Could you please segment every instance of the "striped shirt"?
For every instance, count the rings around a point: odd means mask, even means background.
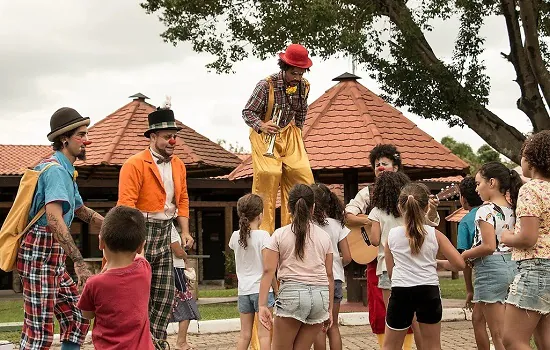
[[[274,90],[274,104],[279,105],[283,110],[279,126],[282,128],[294,120],[297,127],[302,128],[304,124],[308,108],[306,90],[307,81],[302,78],[302,82],[299,85],[300,89],[300,93],[297,92],[292,95],[287,95],[282,70],[281,72],[270,75]],[[261,123],[264,119],[267,109],[269,93],[269,83],[266,79],[262,79],[256,86],[242,113],[242,116],[248,126],[254,129],[256,132],[261,133],[260,127]]]

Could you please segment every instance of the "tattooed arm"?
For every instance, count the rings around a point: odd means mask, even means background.
[[[58,202],[51,202],[46,205],[46,214],[48,226],[53,234],[54,239],[58,242],[65,252],[74,262],[74,268],[78,278],[78,285],[82,286],[91,275],[92,275],[86,264],[71,235],[68,228],[63,219],[62,205]]]
[[[99,232],[100,229],[104,219],[105,218],[93,210],[83,205],[75,211],[75,214],[78,218],[87,223],[91,226],[96,228],[95,232]]]

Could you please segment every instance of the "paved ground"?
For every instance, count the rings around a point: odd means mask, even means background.
[[[454,350],[459,349],[463,350],[476,349],[471,322],[467,321],[462,321],[458,322],[442,322],[442,350]],[[375,337],[371,332],[370,326],[343,326],[341,329],[343,340],[344,349],[349,350],[378,350],[379,348]],[[235,349],[238,333],[222,333],[219,334],[190,335],[189,340],[197,349],[224,350]],[[176,335],[169,337],[170,345],[175,344]],[[92,344],[87,344],[82,348],[86,350],[93,350]]]

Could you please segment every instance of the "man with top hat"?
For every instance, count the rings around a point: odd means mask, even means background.
[[[163,340],[167,338],[167,328],[175,291],[173,276],[173,262],[170,248],[172,231],[176,230],[173,223],[174,218],[178,222],[182,236],[182,241],[187,248],[193,244],[193,239],[189,233],[189,202],[186,181],[186,169],[184,163],[173,153],[177,143],[177,132],[182,129],[177,125],[168,100],[163,107],[156,110],[148,115],[149,128],[144,132],[144,136],[149,139],[149,147],[143,151],[130,157],[121,168],[119,180],[119,197],[117,205],[124,205],[139,209],[145,215],[147,232],[145,250],[145,257],[152,266],[152,276],[149,309],[149,315],[152,335],[156,339]]]
[[[302,138],[302,130],[306,117],[308,106],[307,101],[309,90],[309,83],[303,76],[313,64],[308,55],[308,51],[300,44],[290,44],[285,52],[279,54],[279,59],[278,63],[280,71],[260,81],[256,86],[242,113],[243,118],[247,125],[251,127],[250,134],[253,170],[254,170],[252,192],[263,197],[264,203],[264,210],[261,228],[272,234],[275,227],[275,219],[276,199],[279,186],[281,187],[281,217],[282,225],[290,224],[290,216],[287,206],[288,194],[292,186],[299,183],[310,184],[314,182],[313,176]],[[269,147],[270,137],[275,137],[272,157],[264,155]]]
[[[36,215],[41,215],[22,238],[17,260],[17,268],[22,282],[25,316],[20,343],[21,349],[49,349],[53,341],[54,329],[54,315],[59,319],[62,349],[79,349],[85,338],[89,328],[89,323],[76,306],[79,293],[77,288],[83,286],[88,278],[92,275],[72,237],[69,228],[75,216],[87,223],[100,228],[104,218],[84,205],[76,183],[77,173],[73,165],[77,159],[85,160],[86,146],[90,144],[87,128],[90,122],[89,118],[85,118],[72,108],[65,107],[55,111],[50,120],[51,132],[47,135],[54,151],[53,155],[42,161],[34,169],[38,171],[43,171],[39,178],[28,217],[29,223]],[[75,272],[78,278],[78,286],[66,271],[65,261],[67,256],[73,261]]]

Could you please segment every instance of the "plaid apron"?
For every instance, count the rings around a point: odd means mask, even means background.
[[[147,233],[145,251],[145,257],[151,265],[152,271],[151,289],[149,303],[149,313],[151,332],[155,339],[163,340],[167,340],[167,329],[169,322],[172,304],[174,300],[175,291],[173,273],[173,268],[172,253],[170,248],[171,236],[172,220],[158,220],[148,219],[146,223]]]
[[[22,349],[48,349],[53,342],[54,328],[54,313],[60,323],[61,341],[68,341],[80,344],[84,342],[89,326],[89,321],[83,318],[81,312],[77,307],[79,293],[76,284],[66,271],[65,264],[66,256],[62,247],[53,239],[53,235],[48,228],[44,226],[34,225],[24,237],[18,252],[17,268],[21,278],[23,290],[25,316],[20,345]]]

